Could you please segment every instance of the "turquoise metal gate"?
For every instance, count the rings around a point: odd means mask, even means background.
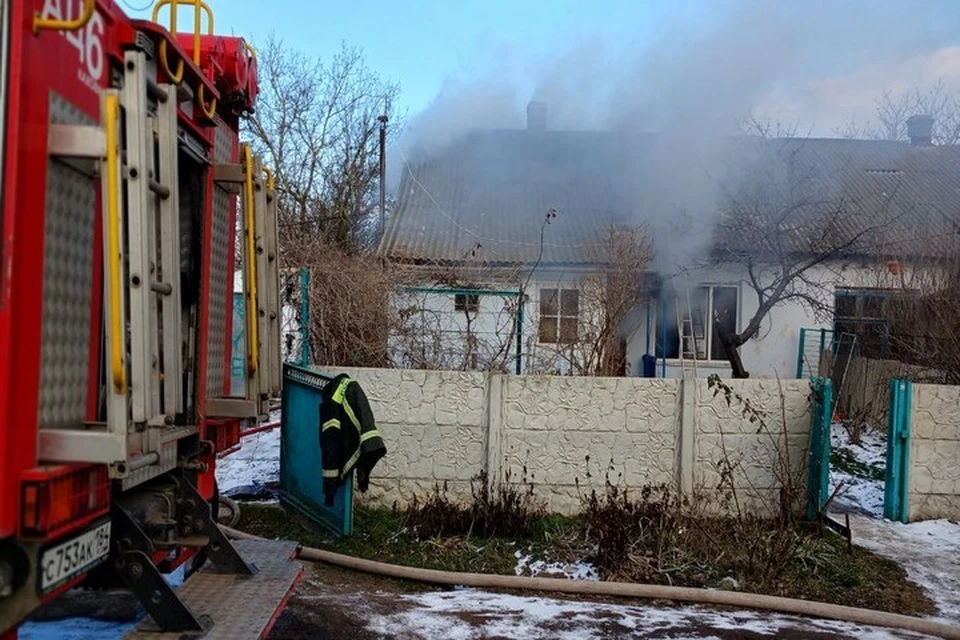
[[[890,520],[908,522],[908,480],[910,437],[910,423],[912,384],[909,380],[890,380],[887,434],[887,450],[884,504],[884,517]]]
[[[822,513],[830,496],[829,483],[832,405],[832,385],[830,379],[816,377],[811,379],[812,395],[812,418],[808,473],[806,517],[812,520]]]
[[[293,507],[334,534],[340,536],[351,535],[353,525],[353,471],[344,480],[337,493],[332,507],[325,506],[319,433],[319,411],[324,387],[332,378],[304,368],[287,363],[284,367],[281,426],[280,493],[281,501]]]

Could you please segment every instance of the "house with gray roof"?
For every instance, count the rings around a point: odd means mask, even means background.
[[[638,306],[622,323],[627,375],[730,374],[720,335],[745,331],[782,273],[804,267],[739,351],[751,376],[797,376],[801,328],[834,329],[836,301],[869,298],[902,288],[911,265],[954,255],[960,224],[960,149],[929,144],[929,122],[923,117],[912,119],[910,143],[837,139],[739,137],[683,147],[664,135],[549,130],[544,105],[530,103],[526,129],[478,131],[406,168],[380,248],[381,256],[422,275],[397,298],[397,311],[409,323],[394,345],[397,366],[467,369],[498,368],[516,372],[585,373],[573,343],[593,338],[598,313],[588,302],[581,282],[611,269],[608,237],[612,229],[642,226],[652,235],[654,255],[646,277],[638,279]]]

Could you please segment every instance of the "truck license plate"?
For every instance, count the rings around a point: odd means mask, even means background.
[[[110,551],[110,542],[111,524],[109,520],[98,524],[77,536],[43,551],[40,560],[40,572],[39,591],[44,594],[60,586],[67,581],[95,567],[106,559]]]

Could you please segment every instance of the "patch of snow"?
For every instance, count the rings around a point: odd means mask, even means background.
[[[829,488],[831,496],[842,483],[842,487],[834,498],[834,504],[845,507],[852,512],[859,512],[879,519],[883,516],[884,494],[884,482],[876,480],[868,479],[842,472],[831,470]]]
[[[831,448],[841,447],[850,450],[858,461],[866,465],[883,469],[886,463],[886,451],[887,443],[886,434],[878,429],[866,425],[862,430],[859,444],[850,444],[848,432],[842,423],[832,423],[831,428]]]
[[[518,576],[564,577],[574,580],[582,580],[599,581],[599,573],[593,565],[581,560],[568,563],[560,562],[549,563],[543,560],[535,560],[532,555],[526,554],[519,550],[515,552],[517,562],[514,573]]]
[[[858,512],[878,518],[883,517],[884,489],[884,481],[862,476],[833,468],[830,472],[829,490],[831,495],[842,485],[834,498],[834,503],[848,511]],[[850,443],[847,431],[842,423],[834,423],[831,427],[831,451],[842,449],[850,453],[856,461],[873,468],[884,469],[886,456],[886,435],[870,428],[864,429],[859,446]]]
[[[960,523],[948,520],[932,520],[906,524],[851,515],[851,526],[855,543],[898,562],[907,572],[909,579],[922,586],[937,606],[940,620],[956,624],[960,624],[960,535]]]
[[[216,476],[220,491],[225,493],[234,488],[279,481],[280,441],[280,428],[253,434],[242,439],[240,449],[217,462]]]
[[[379,635],[395,638],[444,638],[452,640],[493,637],[525,639],[586,640],[616,637],[661,638],[706,638],[729,637],[729,631],[743,631],[774,638],[791,631],[795,635],[810,632],[841,634],[868,640],[881,640],[919,636],[849,623],[749,611],[721,612],[698,606],[666,607],[597,603],[493,593],[469,589],[402,595],[395,598],[410,606],[387,614],[370,610],[365,613],[369,630]]]

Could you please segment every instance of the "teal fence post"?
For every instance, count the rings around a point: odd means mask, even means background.
[[[889,392],[887,453],[884,498],[884,518],[891,520],[898,520],[904,523],[908,522],[908,482],[910,435],[910,421],[912,386],[911,381],[894,379],[890,381]]]
[[[803,379],[804,348],[805,348],[806,329],[801,327],[800,332],[796,374],[797,379]]]
[[[309,343],[309,269],[306,267],[301,267],[300,272],[300,317],[301,339],[301,346],[300,365],[305,367],[309,365],[310,356]]]
[[[832,387],[830,378],[812,378],[813,404],[808,474],[806,518],[813,521],[822,511],[830,495],[829,484],[831,420],[832,414]]]

